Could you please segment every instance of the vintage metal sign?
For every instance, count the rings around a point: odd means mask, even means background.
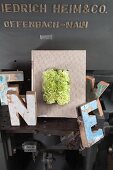
[[[68,50],[87,50],[87,70],[112,70],[113,42],[113,22],[112,24],[113,11],[112,9],[113,3],[111,0],[107,0],[99,1],[100,0],[90,1],[86,0],[85,2],[82,0],[60,0],[62,1],[56,0],[47,1],[41,0],[28,0],[17,0],[16,2],[13,0],[1,0],[0,3],[0,58],[3,62],[0,62],[0,68],[2,69],[6,68],[7,69],[20,68],[25,70],[24,63],[29,64],[30,62],[31,50],[39,49]]]

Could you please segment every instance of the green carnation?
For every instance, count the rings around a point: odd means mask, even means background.
[[[70,81],[69,72],[65,70],[60,70],[50,69],[48,70],[43,72],[43,82],[42,86],[43,92],[43,99],[47,104],[51,104],[56,103],[60,105],[64,105],[69,103],[70,99]]]

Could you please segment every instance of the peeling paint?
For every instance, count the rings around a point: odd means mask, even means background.
[[[86,133],[86,138],[85,140],[87,140],[87,147],[89,147],[96,143],[97,142],[104,137],[102,129],[99,129],[94,131],[93,132],[92,127],[97,125],[97,120],[95,115],[89,115],[89,112],[93,111],[97,109],[98,109],[98,107],[97,100],[95,100],[93,101],[88,103],[80,107],[81,111],[81,113],[84,125],[85,135]],[[81,135],[82,140],[84,140],[82,137]]]

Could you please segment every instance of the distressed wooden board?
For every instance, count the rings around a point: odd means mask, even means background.
[[[16,91],[19,95],[19,84],[15,84],[11,85],[12,84],[8,85],[8,91]]]
[[[0,72],[0,76],[3,76],[3,74],[6,78],[7,82],[12,82],[19,81],[23,81],[24,80],[23,71],[12,71],[6,72],[8,71],[2,71],[4,72]]]
[[[49,50],[39,51],[33,50],[32,53],[32,91],[36,91],[37,95],[38,111],[37,116],[42,117],[60,117],[71,118],[75,118],[77,117],[77,113],[76,108],[77,107],[86,102],[86,51],[84,50],[79,51],[71,50],[64,50],[58,51],[54,50],[48,51]],[[71,82],[71,91],[70,96],[71,94],[71,99],[70,103],[64,106],[60,106],[56,104],[51,105],[47,105],[43,100],[42,91],[42,72],[48,69],[50,68],[54,68],[70,70],[69,71]]]

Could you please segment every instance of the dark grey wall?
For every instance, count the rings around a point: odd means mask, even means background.
[[[30,65],[31,57],[31,50],[36,49],[56,49],[60,50],[63,49],[70,49],[74,50],[87,49],[87,70],[113,70],[113,0],[55,0],[0,0],[0,3],[47,3],[49,8],[54,3],[77,4],[81,3],[82,4],[105,4],[107,7],[107,14],[52,14],[50,11],[46,14],[34,14],[32,13],[28,14],[23,13],[19,14],[6,13],[8,14],[0,13],[0,69],[4,69],[21,68],[25,66]],[[11,29],[3,27],[3,20],[33,20],[38,21],[36,20],[49,21],[59,21],[63,22],[72,20],[73,21],[79,20],[88,20],[89,24],[88,29],[61,29],[63,28],[57,29],[31,29],[13,28]],[[52,35],[52,40],[40,40],[40,35],[48,35]]]

